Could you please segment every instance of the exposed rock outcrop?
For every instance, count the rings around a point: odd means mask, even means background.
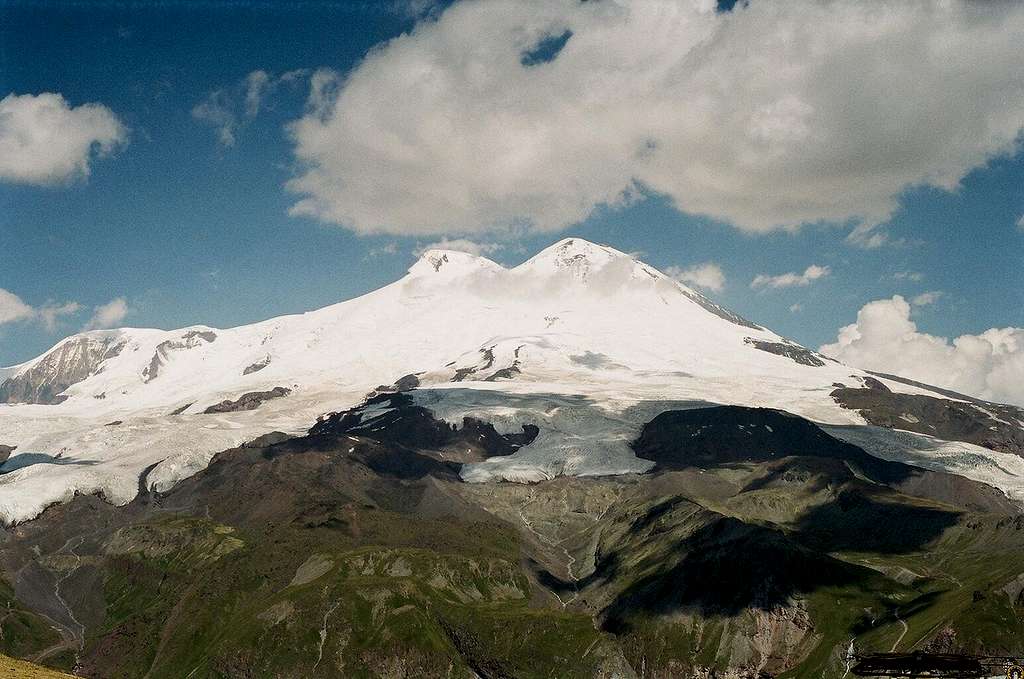
[[[268,355],[263,358],[249,365],[243,369],[243,375],[248,375],[260,371],[269,365],[271,361],[271,357]]]
[[[257,409],[265,401],[286,396],[290,394],[291,390],[285,387],[278,386],[268,391],[251,392],[244,394],[235,400],[225,400],[217,404],[207,407],[202,414],[210,414],[234,412]]]
[[[63,402],[67,398],[61,394],[69,387],[82,381],[101,370],[103,362],[120,354],[124,346],[117,333],[99,332],[74,336],[58,345],[29,368],[9,378],[0,385],[0,402],[43,404],[51,405]]]
[[[826,364],[822,356],[806,348],[791,342],[773,342],[747,337],[744,341],[748,345],[760,350],[787,358],[799,364],[814,367],[821,367]]]
[[[919,394],[905,394],[893,392],[884,388],[839,388],[831,392],[831,396],[843,407],[856,410],[871,424],[888,428],[905,430],[937,437],[946,440],[972,443],[994,450],[1024,456],[1024,410],[1011,406],[973,401],[967,402],[940,398]]]
[[[212,330],[190,330],[183,333],[180,339],[161,342],[156,348],[155,352],[148,365],[143,371],[142,375],[145,382],[150,382],[158,377],[161,369],[166,363],[173,352],[197,347],[205,343],[211,343],[216,340],[217,336]]]

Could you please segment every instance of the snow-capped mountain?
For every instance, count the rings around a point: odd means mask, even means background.
[[[464,465],[462,475],[466,481],[533,481],[560,475],[592,475],[645,472],[653,464],[636,456],[629,445],[642,425],[664,410],[711,403],[771,407],[798,414],[825,425],[837,436],[854,439],[873,454],[964,474],[1024,498],[1024,460],[1013,452],[915,434],[869,426],[863,411],[847,407],[832,393],[845,388],[949,401],[950,395],[902,380],[879,377],[821,356],[721,307],[694,290],[624,253],[579,239],[565,239],[513,269],[460,251],[426,251],[401,280],[358,298],[315,311],[224,330],[199,326],[170,331],[125,328],[70,336],[41,357],[0,372],[0,444],[17,447],[0,475],[0,519],[9,522],[30,519],[48,505],[82,493],[98,492],[115,504],[134,498],[144,469],[148,486],[161,491],[206,466],[213,454],[273,430],[305,432],[323,413],[353,408],[383,384],[405,390],[440,417],[456,424],[471,415],[509,432],[534,423],[542,433],[513,455]],[[1024,427],[965,397],[953,399],[1015,429]]]

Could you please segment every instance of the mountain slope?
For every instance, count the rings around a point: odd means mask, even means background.
[[[371,391],[412,388],[414,402],[453,424],[468,416],[491,424],[502,434],[520,432],[524,424],[539,427],[538,437],[511,456],[468,461],[459,472],[465,481],[536,481],[562,475],[600,475],[644,472],[652,467],[628,446],[643,425],[665,410],[712,404],[729,404],[783,409],[833,427],[832,435],[854,438],[870,453],[932,468],[950,469],[1024,498],[1024,461],[1016,453],[930,437],[870,427],[852,403],[833,396],[837,390],[864,391],[881,384],[884,393],[950,399],[925,387],[878,377],[827,359],[729,311],[643,263],[616,250],[577,239],[565,239],[511,270],[463,252],[427,251],[401,280],[361,297],[315,311],[225,330],[198,326],[174,331],[127,329],[89,333],[69,338],[40,358],[6,370],[0,393],[9,404],[0,407],[0,444],[18,447],[0,471],[0,520],[23,521],[77,493],[97,493],[119,505],[135,497],[144,468],[150,489],[164,490],[206,466],[214,453],[273,430],[298,435],[325,413],[359,405]],[[965,407],[982,419],[994,411],[1011,429],[1024,429],[1024,420],[973,402]],[[897,410],[882,421],[889,423],[903,413]]]
[[[404,394],[384,394],[367,406],[331,415],[301,437],[274,436],[217,454],[208,467],[163,493],[143,491],[124,508],[82,495],[7,533],[0,568],[26,608],[47,612],[75,650],[73,661],[90,677],[483,677],[798,677],[836,679],[846,676],[845,651],[908,651],[927,647],[972,653],[1010,654],[1024,652],[1024,525],[1017,507],[983,484],[896,463],[881,463],[793,414],[731,406],[665,411],[634,444],[658,447],[659,470],[651,474],[588,478],[561,477],[533,484],[472,484],[459,481],[456,453],[489,460],[510,455],[535,432],[503,437],[480,421],[465,420],[454,430]],[[686,437],[672,436],[688,428],[709,430],[693,460]],[[42,637],[21,651],[35,657],[54,641]],[[738,434],[737,422],[758,429],[753,440]]]

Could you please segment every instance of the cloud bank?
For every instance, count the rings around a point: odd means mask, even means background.
[[[813,222],[839,222],[855,227],[852,241],[872,248],[890,241],[875,228],[892,214],[905,187],[925,185],[953,190],[966,173],[996,155],[1013,152],[1024,121],[1024,72],[1020,67],[1020,35],[1024,34],[1024,3],[915,2],[883,3],[754,0],[727,13],[715,13],[714,2],[691,0],[621,0],[614,2],[466,0],[374,50],[343,79],[325,70],[314,76],[308,114],[289,126],[301,171],[287,186],[301,196],[291,212],[367,233],[465,235],[505,229],[555,232],[584,219],[598,207],[626,204],[644,190],[665,195],[682,211],[715,217],[748,232],[767,232]]]
[[[910,319],[911,305],[901,296],[897,295],[889,299],[873,301],[860,308],[856,323],[843,327],[839,332],[836,342],[821,346],[820,352],[857,367],[891,373],[987,399],[1024,405],[1024,328],[992,328],[978,335],[963,335],[952,340],[919,332],[915,323]]]
[[[107,155],[127,140],[127,130],[110,109],[98,103],[88,103],[73,108],[59,93],[49,93],[17,95],[12,93],[0,100],[0,181],[40,185],[52,184],[89,176],[90,162],[94,157]]]

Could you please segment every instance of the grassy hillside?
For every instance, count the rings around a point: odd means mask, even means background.
[[[7,679],[72,679],[72,675],[65,674],[54,670],[4,655],[0,653],[0,677]]]
[[[667,468],[655,474],[600,479],[562,478],[539,484],[463,484],[443,458],[407,439],[327,433],[223,453],[204,471],[163,495],[144,494],[124,509],[82,496],[19,528],[1,555],[5,573],[18,575],[24,602],[0,587],[10,610],[2,623],[4,650],[26,657],[59,647],[63,639],[32,610],[62,621],[64,652],[45,659],[101,679],[252,677],[698,677],[728,671],[739,677],[838,679],[847,673],[846,651],[934,650],[1000,654],[1024,654],[1024,517],[981,484],[865,459],[859,449],[835,445],[798,422],[804,455],[785,456],[785,441],[764,441],[768,455],[750,456],[751,447],[718,449],[729,438],[709,437],[698,467],[679,460],[671,435],[652,437]]]

